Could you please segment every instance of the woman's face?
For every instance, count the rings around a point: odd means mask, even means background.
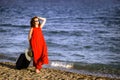
[[[38,26],[39,22],[38,18],[35,18],[34,20],[36,26],[37,24]]]

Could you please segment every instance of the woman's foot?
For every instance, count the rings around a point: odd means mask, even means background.
[[[40,73],[40,70],[38,69],[36,69],[36,73]]]

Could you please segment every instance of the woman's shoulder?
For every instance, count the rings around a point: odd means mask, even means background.
[[[34,28],[32,27],[31,26],[30,31],[33,31]]]

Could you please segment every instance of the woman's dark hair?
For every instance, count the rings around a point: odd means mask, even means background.
[[[36,16],[32,18],[30,22],[30,26],[33,27],[35,27],[35,23],[34,19],[39,17]],[[39,22],[39,27],[41,24],[39,20]]]

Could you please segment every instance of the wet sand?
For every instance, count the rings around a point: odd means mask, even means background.
[[[15,64],[10,62],[0,62],[0,80],[120,80],[120,79],[111,78],[107,77],[103,77],[90,75],[80,74],[69,72],[62,70],[53,69],[49,68],[42,68],[39,74],[38,75],[35,71],[35,68],[32,66],[30,66],[26,69],[19,70],[15,69]]]

